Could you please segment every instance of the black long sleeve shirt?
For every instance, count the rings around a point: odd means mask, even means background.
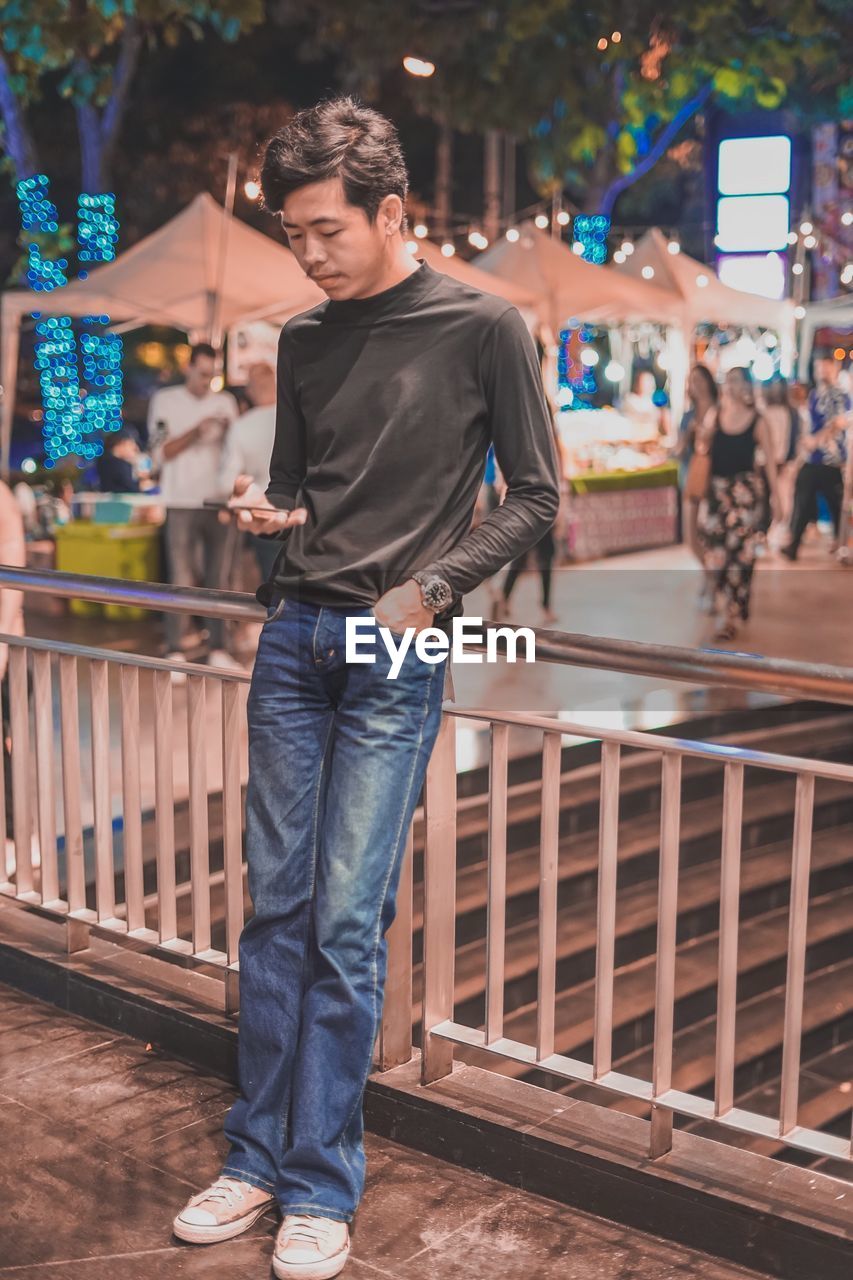
[[[533,343],[518,311],[506,302],[451,279],[423,264],[396,286],[369,298],[322,304],[286,323],[279,343],[277,419],[267,495],[277,508],[307,507],[307,523],[289,530],[273,581],[280,592],[323,606],[368,606],[418,570],[434,571],[448,581],[457,599],[535,543],[552,525],[558,509],[559,489],[552,432]],[[506,501],[473,531],[470,523],[491,442],[507,485]]]

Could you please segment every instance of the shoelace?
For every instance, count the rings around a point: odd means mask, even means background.
[[[235,1200],[241,1200],[246,1199],[237,1181],[226,1177],[221,1177],[214,1182],[211,1187],[192,1198],[189,1203],[193,1207],[198,1207],[204,1203],[210,1202],[217,1203],[224,1203],[228,1209],[233,1208]]]
[[[283,1228],[281,1242],[284,1246],[295,1240],[311,1243],[321,1251],[330,1244],[331,1225],[325,1220],[310,1216],[296,1215],[288,1215]]]

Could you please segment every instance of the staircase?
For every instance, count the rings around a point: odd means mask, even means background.
[[[736,1104],[769,1116],[778,1113],[795,776],[746,768],[743,813],[738,1001],[735,1077]],[[838,1134],[849,1125],[853,1071],[853,787],[820,779],[816,784],[802,1053],[801,1123]],[[685,758],[683,766],[673,1088],[712,1097],[714,1066],[723,768],[714,761]],[[650,1079],[653,1036],[660,820],[660,755],[624,751],[621,773],[612,1069]],[[556,1052],[592,1061],[600,772],[596,745],[565,748],[562,757],[557,956]],[[538,756],[511,760],[509,777],[504,1035],[535,1044],[540,787]],[[484,769],[459,777],[455,1018],[468,1025],[483,1026],[485,1004],[488,784]],[[725,733],[712,725],[686,726],[685,734],[779,753],[853,762],[853,712],[819,704],[797,703],[727,716]],[[569,1095],[639,1115],[648,1114],[645,1104],[463,1048],[458,1057]],[[793,1159],[849,1179],[850,1166],[792,1151],[772,1141],[685,1119],[684,1125],[741,1147]],[[413,1026],[420,1015],[422,938],[423,828],[420,813],[415,822]],[[189,824],[185,806],[175,809],[178,882],[189,878]],[[211,870],[222,867],[221,797],[212,795],[209,806]],[[145,822],[146,890],[153,895],[148,924],[156,925],[153,820]],[[223,946],[224,892],[213,876],[212,896],[213,947]],[[178,933],[189,937],[191,901],[187,885],[178,900]]]

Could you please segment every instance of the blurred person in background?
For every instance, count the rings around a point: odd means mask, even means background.
[[[851,398],[839,385],[839,363],[828,353],[820,353],[815,362],[816,384],[808,397],[806,429],[801,439],[800,454],[803,460],[796,482],[790,541],[781,553],[792,561],[796,560],[802,539],[808,525],[818,519],[818,496],[823,496],[829,509],[836,540],[840,535],[845,476],[849,461],[848,434],[851,423]]]
[[[703,563],[703,551],[698,534],[699,501],[684,495],[684,488],[688,469],[694,450],[696,433],[718,402],[719,388],[709,368],[704,363],[697,363],[691,368],[687,381],[688,406],[683,414],[673,455],[679,461],[679,486],[682,542],[689,547],[699,562]],[[706,576],[700,597],[700,604],[711,604],[713,600],[713,586],[710,578]]]
[[[704,549],[704,568],[713,576],[715,602],[720,618],[715,638],[721,641],[733,640],[741,623],[749,619],[753,573],[757,549],[762,537],[762,525],[767,507],[767,488],[774,513],[778,506],[775,457],[767,425],[757,408],[751,373],[747,368],[736,367],[727,372],[717,407],[710,410],[701,429],[701,444],[711,452],[711,477],[707,500],[700,509],[699,536]],[[757,456],[760,451],[764,459],[763,469]]]
[[[229,393],[211,389],[216,369],[216,352],[208,343],[193,346],[182,384],[158,390],[151,399],[148,416],[148,433],[160,470],[160,486],[167,513],[164,533],[168,580],[173,586],[221,588],[228,528],[219,522],[215,511],[204,508],[204,503],[221,497],[220,469],[227,430],[237,416],[237,404]],[[169,660],[185,661],[182,647],[190,622],[186,614],[171,613],[163,616]],[[225,649],[223,620],[207,620],[210,665],[228,669],[235,665]]]
[[[136,493],[140,491],[140,484],[136,474],[136,464],[140,456],[140,450],[135,433],[130,428],[123,428],[116,432],[104,434],[104,453],[95,461],[100,491],[106,493]]]
[[[800,413],[792,400],[787,380],[781,376],[764,385],[763,392],[763,415],[767,424],[778,475],[779,493],[779,506],[778,521],[779,525],[787,525],[791,519],[794,489],[798,467],[797,453],[801,427]]]
[[[637,429],[638,435],[647,440],[655,440],[667,437],[669,430],[669,416],[665,403],[660,403],[657,394],[657,383],[654,373],[650,370],[641,370],[636,373],[633,379],[631,391],[624,397],[621,407],[623,413]]]
[[[269,467],[275,435],[276,391],[276,375],[271,366],[263,361],[252,365],[248,371],[246,388],[251,407],[232,424],[226,440],[220,477],[221,491],[229,496],[239,475],[248,478],[265,491],[269,484]],[[282,545],[279,539],[271,539],[248,534],[263,582],[270,580]]]

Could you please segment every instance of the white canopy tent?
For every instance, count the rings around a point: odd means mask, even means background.
[[[5,392],[0,413],[3,469],[7,471],[16,386],[21,324],[33,312],[69,316],[108,315],[114,327],[125,330],[150,323],[170,326],[187,333],[195,340],[215,340],[234,324],[265,318],[280,322],[323,301],[326,295],[306,277],[291,250],[228,214],[209,194],[201,193],[172,220],[109,263],[91,270],[87,279],[39,296],[24,290],[7,291],[0,300],[1,337],[0,380]],[[419,244],[417,253],[435,268],[484,290],[500,294],[522,308],[533,308],[536,300],[525,288],[493,279],[468,263],[444,258],[434,245]]]
[[[652,271],[655,285],[680,301],[684,326],[690,333],[701,323],[726,324],[773,329],[780,337],[784,354],[790,359],[793,352],[794,314],[793,303],[788,300],[774,300],[735,289],[721,282],[711,268],[682,252],[669,253],[667,240],[659,229],[651,228],[635,245],[634,251],[622,264],[614,264],[610,270],[619,277],[644,280],[643,271]]]
[[[621,277],[583,260],[562,242],[528,222],[519,227],[519,238],[515,241],[504,239],[476,257],[473,263],[479,268],[528,291],[540,299],[540,317],[556,336],[570,318],[576,317],[589,322],[616,323],[645,320],[667,324],[680,323],[683,308],[670,294],[644,281]]]
[[[817,330],[824,328],[848,332],[853,330],[853,293],[828,300],[815,302],[805,307],[805,316],[801,323],[800,330],[798,360],[798,377],[801,382],[807,382],[809,375],[809,364]]]

